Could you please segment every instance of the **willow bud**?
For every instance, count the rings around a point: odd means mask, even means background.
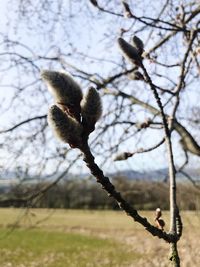
[[[160,218],[162,216],[162,212],[160,208],[157,208],[155,212],[155,220]]]
[[[62,111],[58,106],[54,105],[49,109],[48,116],[48,123],[50,127],[51,127],[53,131],[55,136],[62,141],[69,144],[72,147],[78,147],[81,143],[82,127],[83,126],[70,116]]]
[[[91,4],[92,4],[96,7],[98,7],[98,2],[95,0],[90,0]]]
[[[142,65],[141,64],[142,59],[138,50],[136,47],[134,47],[127,42],[123,39],[122,38],[118,38],[118,44],[121,51],[125,58],[126,58],[132,63],[138,66]]]
[[[83,100],[81,103],[81,109],[82,121],[85,128],[86,129],[87,127],[88,132],[92,132],[94,130],[95,124],[99,119],[101,117],[102,111],[102,104],[100,96],[96,89],[95,90],[92,86],[88,91]]]
[[[154,218],[156,225],[156,227],[162,230],[163,232],[165,224],[165,223],[163,219],[161,219],[162,213],[161,209],[159,208],[157,208],[155,212],[155,220]]]
[[[136,36],[133,36],[132,41],[131,39],[131,44],[137,49],[140,55],[142,55],[142,54],[144,50],[144,45],[142,40]]]
[[[133,72],[128,75],[129,79],[134,80],[144,80],[144,77],[141,72],[137,71],[135,71]]]
[[[50,91],[55,99],[56,102],[64,107],[65,107],[67,111],[69,108],[69,114],[73,116],[77,118],[77,113],[80,113],[80,102],[82,98],[83,97],[82,92],[80,87],[71,76],[70,74],[62,72],[50,71],[42,71],[41,76],[46,83],[47,83],[49,91]],[[73,113],[75,113],[75,116],[74,115]]]
[[[122,3],[122,4],[124,8],[124,15],[126,18],[130,18],[134,16],[133,15],[128,4],[127,5],[126,1],[123,0]]]
[[[117,155],[114,159],[114,161],[120,161],[125,160],[134,155],[133,154],[133,153],[128,152],[124,152],[124,153]]]

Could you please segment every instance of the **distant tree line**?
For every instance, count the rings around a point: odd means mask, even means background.
[[[53,208],[76,209],[119,209],[117,204],[112,199],[107,197],[106,193],[96,184],[91,179],[76,179],[72,179],[64,180],[49,190],[44,194],[40,195],[35,203],[35,208]],[[134,180],[130,180],[125,177],[116,177],[112,179],[116,187],[132,205],[138,209],[145,210],[151,210],[160,207],[165,210],[169,210],[168,191],[168,184],[166,183],[155,181],[146,181],[142,180],[138,181]],[[200,210],[200,198],[199,189],[191,184],[186,182],[183,182],[179,184],[177,197],[180,208],[184,210]],[[14,199],[25,197],[50,184],[50,182],[45,181],[34,184],[14,185],[7,194],[7,198]],[[0,207],[11,206],[20,207],[20,202],[0,202]]]

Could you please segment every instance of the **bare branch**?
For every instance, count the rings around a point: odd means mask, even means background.
[[[37,120],[46,119],[47,117],[47,115],[40,115],[42,116],[37,116],[23,121],[17,124],[10,128],[5,130],[1,130],[0,133],[0,134],[10,132],[23,125],[32,121]]]

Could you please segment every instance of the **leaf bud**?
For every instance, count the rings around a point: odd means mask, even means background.
[[[144,77],[141,72],[137,71],[135,71],[133,72],[128,75],[129,79],[134,80],[144,80]]]
[[[91,4],[95,6],[96,7],[98,7],[98,2],[95,0],[90,0]]]
[[[160,208],[157,208],[155,212],[155,220],[160,218],[162,216],[162,212]]]
[[[122,3],[122,4],[124,8],[124,15],[126,18],[130,18],[134,16],[133,15],[128,4],[127,5],[126,1],[123,0]]]
[[[127,152],[123,152],[125,153],[122,153],[118,155],[114,158],[114,161],[120,161],[125,160],[130,157],[133,156],[133,153]]]

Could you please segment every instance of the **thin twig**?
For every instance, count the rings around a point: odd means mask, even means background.
[[[153,146],[145,149],[139,149],[133,152],[124,152],[116,157],[115,160],[115,161],[120,160],[125,160],[129,158],[130,157],[135,156],[133,155],[138,154],[150,152],[154,150],[160,146],[165,142],[165,138],[163,138],[160,142]]]
[[[168,126],[167,120],[160,98],[156,89],[144,65],[141,62],[141,67],[144,73],[144,76],[150,87],[152,91],[157,103],[160,110],[164,128],[166,143],[167,148],[168,152],[169,174],[170,186],[170,233],[175,236],[177,235],[176,230],[176,217],[177,213],[176,194],[176,174],[173,156],[172,146],[171,139],[171,132]],[[177,248],[177,241],[173,242],[172,241],[171,250],[171,259],[173,262],[175,267],[176,266],[180,266],[180,261]]]
[[[41,115],[43,116],[38,116],[31,118],[25,120],[21,122],[16,124],[12,127],[9,128],[5,130],[1,130],[0,133],[0,134],[10,132],[19,127],[25,124],[35,120],[46,119],[47,117],[47,115]]]

